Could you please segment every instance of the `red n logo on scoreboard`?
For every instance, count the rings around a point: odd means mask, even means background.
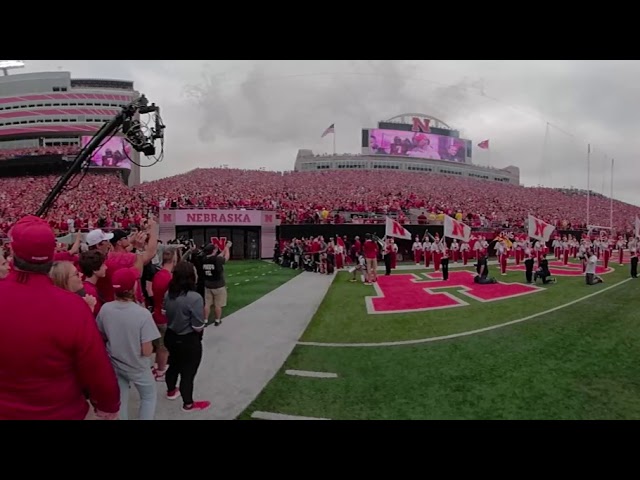
[[[211,237],[211,243],[215,246],[220,250],[224,250],[225,247],[227,242],[227,238],[225,237]]]
[[[412,131],[415,132],[420,132],[429,133],[430,131],[430,120],[428,119],[421,119],[417,117],[413,117],[412,120],[413,125],[412,127]]]

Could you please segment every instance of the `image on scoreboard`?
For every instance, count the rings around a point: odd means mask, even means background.
[[[102,144],[93,154],[90,159],[90,167],[106,167],[131,169],[131,163],[129,159],[132,153],[132,147],[123,137],[113,137]],[[81,140],[82,147],[86,146],[93,138],[89,136],[83,136]]]
[[[369,134],[369,153],[376,154],[398,156],[406,156],[420,158],[450,161],[460,163],[465,163],[466,157],[466,147],[465,140],[457,138],[427,133],[379,129],[370,129]]]

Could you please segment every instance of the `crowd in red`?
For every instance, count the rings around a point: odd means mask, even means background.
[[[343,222],[358,221],[372,213],[397,215],[404,224],[415,219],[408,214],[410,209],[431,219],[447,214],[461,216],[472,225],[493,224],[521,226],[531,214],[559,227],[583,228],[586,215],[586,193],[581,191],[520,186],[448,176],[387,171],[276,172],[234,169],[197,169],[187,173],[144,184],[129,190],[117,176],[109,174],[88,174],[76,189],[64,192],[47,218],[55,229],[65,234],[72,223],[75,229],[106,228],[127,228],[163,208],[270,209],[277,211],[283,223],[338,223]],[[0,236],[5,235],[9,227],[23,215],[35,212],[58,178],[46,176],[23,178],[0,178]],[[640,214],[640,208],[614,200],[614,227],[620,231],[632,232],[635,216]],[[592,195],[590,205],[590,224],[609,226],[610,200],[600,195]]]
[[[47,147],[37,147],[14,149],[6,149],[0,150],[0,160],[30,156],[57,155],[74,155],[80,152],[80,146],[49,146]]]

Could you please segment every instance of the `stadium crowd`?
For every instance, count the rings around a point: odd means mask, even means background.
[[[9,159],[30,156],[57,155],[74,155],[80,152],[80,146],[48,146],[46,147],[38,147],[0,150],[0,160],[4,160]]]
[[[440,221],[445,214],[461,218],[473,226],[492,225],[523,226],[529,213],[561,228],[585,228],[586,192],[536,187],[528,187],[447,176],[386,171],[277,172],[220,168],[194,170],[184,174],[146,183],[131,189],[125,186],[118,177],[111,174],[89,174],[74,188],[63,193],[47,219],[58,234],[95,228],[112,229],[141,225],[144,219],[164,208],[255,209],[272,209],[278,212],[282,223],[334,223],[380,221],[367,219],[370,214],[391,214],[404,223],[411,221],[410,210],[423,222]],[[0,237],[5,237],[10,227],[24,214],[34,213],[57,180],[55,175],[23,178],[0,178]],[[635,216],[640,213],[640,208],[614,200],[614,227],[620,232],[632,232]],[[591,224],[609,226],[610,200],[600,195],[591,195]]]

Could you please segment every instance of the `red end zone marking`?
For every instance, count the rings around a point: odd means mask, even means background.
[[[549,269],[552,276],[583,276],[582,266],[581,264],[571,263],[565,265],[560,261],[551,261],[549,264]],[[615,270],[610,267],[606,269],[602,266],[596,265],[596,274],[607,274],[612,272]],[[509,265],[507,268],[508,271],[520,271],[524,272],[526,269],[524,265]],[[534,264],[534,272],[535,272],[537,264]],[[613,263],[610,258],[610,264]]]
[[[499,283],[488,285],[479,285],[474,283],[475,272],[469,271],[455,271],[449,273],[449,281],[442,281],[441,273],[427,274],[427,281],[414,274],[406,274],[386,276],[379,276],[374,286],[378,296],[370,296],[365,298],[365,303],[369,314],[400,313],[416,312],[457,307],[469,305],[449,292],[437,292],[438,289],[457,289],[457,293],[481,302],[488,302],[512,298],[544,290],[539,287],[517,283]]]

